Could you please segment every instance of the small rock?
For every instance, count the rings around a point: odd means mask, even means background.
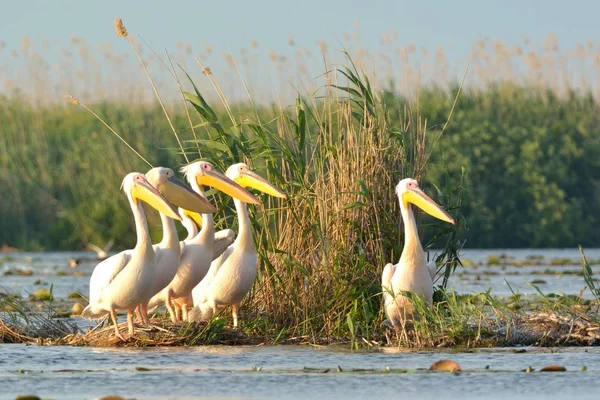
[[[53,300],[53,298],[52,294],[49,289],[45,288],[41,288],[37,290],[33,293],[33,294],[29,296],[29,300],[34,301],[49,301]]]
[[[126,399],[120,396],[114,395],[108,395],[100,398],[97,400],[126,400]]]
[[[42,400],[41,398],[35,395],[20,395],[16,397],[15,400]]]
[[[547,282],[545,280],[541,279],[537,279],[533,280],[529,283],[537,285],[542,284],[547,284]]]
[[[80,315],[82,312],[84,308],[80,303],[76,302],[75,302],[72,307],[71,312],[72,315]]]
[[[566,370],[566,368],[562,366],[556,365],[549,365],[545,367],[544,366],[541,370],[540,368],[540,372],[565,372]]]
[[[444,359],[438,361],[434,363],[430,366],[429,370],[434,371],[438,371],[457,372],[461,371],[461,369],[459,365],[455,362],[451,360]]]

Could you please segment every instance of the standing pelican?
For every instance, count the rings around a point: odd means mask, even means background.
[[[178,320],[179,306],[183,311],[183,317],[187,321],[187,311],[188,299],[191,295],[192,290],[202,279],[208,270],[213,259],[215,235],[212,213],[203,213],[202,217],[201,228],[198,234],[192,239],[185,242],[185,246],[182,251],[176,275],[168,285],[151,299],[149,307],[153,307],[172,299],[176,305],[174,314],[170,314],[173,322]],[[255,204],[260,203],[256,198],[228,177],[216,171],[211,163],[204,161],[198,161],[182,168],[190,184],[195,191],[204,197],[203,185],[211,186],[237,199]]]
[[[128,198],[135,221],[137,237],[136,247],[131,251],[125,251],[108,258],[97,265],[90,280],[90,290],[89,305],[82,311],[82,317],[90,319],[97,319],[109,313],[114,324],[116,336],[123,340],[117,325],[117,310],[127,310],[128,331],[130,335],[134,335],[133,314],[136,307],[149,299],[152,295],[152,286],[156,271],[156,260],[149,233],[145,215],[141,200],[173,219],[179,219],[177,212],[167,201],[147,180],[144,175],[137,173],[130,173],[124,178],[122,186]],[[104,270],[110,270],[111,274],[105,274]]]
[[[216,312],[217,307],[231,305],[234,325],[236,328],[238,323],[237,311],[240,303],[252,287],[257,271],[257,254],[254,243],[249,216],[246,204],[240,200],[234,199],[236,209],[238,217],[239,231],[235,242],[226,249],[221,256],[213,261],[208,272],[204,278],[192,292],[194,307],[189,315],[189,321],[200,321],[209,319]],[[279,198],[286,198],[285,194],[269,182],[250,170],[247,165],[240,163],[229,166],[226,175],[244,187],[250,187]]]
[[[405,233],[404,247],[398,264],[394,265],[390,263],[385,266],[382,275],[382,286],[387,323],[391,324],[398,333],[406,320],[413,317],[413,306],[410,299],[400,292],[411,292],[418,296],[428,303],[432,304],[433,288],[433,281],[436,271],[435,263],[426,264],[425,257],[418,235],[416,223],[410,204],[414,204],[435,218],[454,224],[454,219],[420,189],[416,180],[408,178],[400,181],[396,188],[396,192],[398,196]]]
[[[176,178],[172,169],[160,167],[156,167],[146,173],[146,179],[175,206],[184,207],[192,213],[210,213],[218,211],[206,198],[199,195]],[[160,212],[163,230],[163,236],[161,242],[153,246],[156,255],[157,269],[154,282],[152,295],[156,294],[165,288],[175,276],[178,268],[181,250],[178,236],[174,220]],[[140,304],[139,315],[145,323],[149,323],[147,315],[147,304]],[[170,314],[174,314],[168,301],[166,305]]]

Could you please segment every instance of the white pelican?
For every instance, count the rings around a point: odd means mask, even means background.
[[[184,315],[184,320],[187,320],[187,307],[190,301],[192,289],[202,280],[209,268],[214,256],[214,250],[215,234],[212,214],[205,212],[202,216],[201,228],[199,232],[193,239],[186,241],[182,251],[176,275],[168,285],[151,299],[149,307],[154,307],[171,299],[176,304],[175,315],[171,315],[173,323],[178,320],[178,307],[182,308]],[[192,188],[204,198],[204,192],[202,185],[211,186],[223,192],[236,199],[255,204],[261,204],[258,200],[239,185],[229,178],[215,170],[214,166],[210,163],[205,161],[197,161],[182,168]]]
[[[385,266],[382,275],[382,288],[384,300],[384,308],[388,319],[384,323],[392,325],[396,332],[403,326],[406,320],[412,318],[413,306],[410,299],[400,292],[411,292],[425,300],[428,304],[432,304],[433,288],[433,282],[436,272],[435,262],[426,263],[424,254],[418,235],[416,222],[410,204],[412,203],[435,218],[454,224],[454,219],[420,189],[416,180],[408,178],[400,181],[396,188],[404,225],[405,237],[403,250],[398,264],[394,265],[390,263]]]
[[[147,180],[172,203],[176,206],[183,207],[195,214],[216,212],[217,210],[206,198],[199,195],[176,178],[172,169],[160,167],[156,167],[146,173]],[[174,277],[178,268],[181,250],[179,239],[174,220],[168,217],[164,213],[160,213],[163,230],[163,236],[161,242],[153,246],[156,255],[157,269],[154,282],[152,296],[164,289]],[[139,315],[145,323],[149,323],[147,315],[147,304],[140,304]],[[170,306],[170,302],[166,302],[167,308],[171,316],[173,312]]]
[[[107,258],[108,257],[108,253],[112,247],[114,243],[114,239],[112,239],[102,248],[91,243],[88,243],[86,246],[88,249],[95,252],[97,256],[97,259],[101,261]]]
[[[239,225],[239,231],[235,242],[226,249],[221,256],[213,261],[208,272],[205,277],[192,292],[194,307],[189,315],[189,321],[198,321],[207,320],[217,311],[217,307],[231,305],[234,327],[237,327],[238,321],[237,311],[240,303],[252,287],[257,271],[257,253],[255,248],[247,206],[244,202],[234,199]],[[242,163],[232,165],[228,168],[226,175],[244,187],[250,187],[279,198],[286,198],[285,194],[269,182],[250,170],[248,166]]]
[[[152,285],[156,271],[156,260],[149,233],[145,215],[141,202],[145,202],[171,218],[179,219],[177,212],[157,190],[149,184],[144,175],[137,173],[130,173],[124,179],[122,185],[129,201],[135,221],[137,237],[136,247],[131,251],[125,251],[108,258],[97,265],[90,280],[90,291],[89,304],[82,312],[82,317],[90,319],[97,319],[109,313],[114,324],[116,336],[123,340],[117,325],[117,310],[127,310],[128,331],[130,335],[134,335],[133,314],[136,306],[152,297]],[[104,274],[107,269],[111,274]]]

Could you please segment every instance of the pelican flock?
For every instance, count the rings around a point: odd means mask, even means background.
[[[231,165],[223,175],[209,161],[196,161],[180,169],[191,186],[186,185],[177,179],[173,170],[161,167],[153,168],[145,174],[134,172],[125,176],[122,187],[128,199],[135,222],[137,241],[135,247],[107,258],[96,266],[90,278],[89,305],[82,311],[82,318],[99,319],[109,315],[115,327],[115,335],[123,340],[117,324],[117,311],[127,311],[128,335],[135,335],[134,312],[140,323],[149,324],[148,309],[164,304],[172,322],[209,320],[221,308],[231,305],[234,328],[238,326],[238,312],[240,304],[251,289],[257,274],[257,256],[247,204],[260,204],[259,200],[246,190],[251,188],[278,198],[287,198],[282,191],[242,163]],[[435,262],[426,263],[412,207],[417,207],[436,218],[454,224],[454,219],[420,189],[417,180],[408,178],[400,181],[396,187],[405,233],[404,247],[399,262],[385,265],[381,280],[384,308],[387,319],[383,322],[399,332],[417,315],[413,302],[406,292],[410,292],[431,305],[436,271]],[[215,233],[213,215],[218,209],[206,199],[204,189],[206,185],[233,197],[238,220],[238,235],[228,228]],[[152,244],[142,202],[146,203],[159,212],[162,225],[162,239],[158,244]],[[180,241],[174,220],[180,221],[188,234]]]
[[[155,294],[152,298],[149,305],[151,308],[163,304],[170,308],[169,303],[174,303],[174,312],[169,311],[173,322],[188,319],[188,306],[191,302],[192,289],[204,278],[214,257],[215,251],[215,232],[212,212],[202,213],[201,228],[195,237],[185,241],[179,260],[177,270],[175,275],[165,288]],[[211,163],[204,161],[199,161],[182,168],[182,171],[186,176],[193,190],[203,198],[205,197],[203,185],[210,186],[232,197],[237,201],[241,200],[255,204],[259,204],[258,200],[239,185],[229,178],[217,171]]]

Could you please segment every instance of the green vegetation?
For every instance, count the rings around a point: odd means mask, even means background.
[[[468,247],[545,247],[594,246],[600,242],[600,233],[594,228],[600,220],[600,198],[595,190],[600,170],[595,154],[600,148],[598,103],[591,95],[572,94],[564,98],[537,89],[504,85],[480,91],[466,91],[459,97],[454,116],[425,169],[425,188],[459,181],[464,176],[465,195],[462,201],[462,212],[467,222],[466,241]],[[0,243],[29,250],[82,248],[86,241],[101,244],[114,237],[119,247],[130,246],[133,240],[131,220],[124,197],[118,190],[121,178],[131,170],[143,170],[147,167],[91,116],[80,108],[59,106],[37,108],[17,98],[4,98],[0,110],[0,181],[3,187],[0,214]],[[251,131],[257,126],[287,137],[293,132],[278,132],[277,122],[285,130],[298,130],[292,148],[300,168],[322,168],[310,158],[315,148],[325,145],[318,136],[326,132],[333,142],[340,133],[337,120],[346,110],[336,110],[335,122],[304,109],[305,126],[295,127],[285,118],[297,118],[295,105],[280,112],[276,107],[258,107],[255,111],[247,104],[236,104],[231,106],[237,124],[249,117],[262,123],[244,125],[236,137],[227,125],[228,143],[219,139],[212,143],[203,142],[204,155],[218,154],[223,166],[244,153],[259,169],[265,166],[260,152],[272,145]],[[176,144],[161,110],[157,107],[126,104],[104,103],[90,106],[97,112],[154,164],[176,167],[186,161],[175,154]],[[379,106],[386,117],[394,147],[371,154],[396,160],[391,171],[377,171],[378,175],[360,175],[361,169],[356,169],[350,191],[356,193],[369,188],[384,182],[372,182],[372,176],[407,176],[410,170],[401,166],[403,154],[397,148],[409,140],[405,132],[407,99],[386,91]],[[420,115],[428,120],[429,134],[434,138],[447,118],[454,96],[440,90],[424,90],[420,95]],[[192,139],[185,111],[181,107],[170,112],[174,123],[185,139]],[[341,197],[335,201],[340,209],[358,207],[357,198]],[[230,120],[222,107],[213,107],[219,120]],[[393,179],[384,179],[389,183],[387,201],[393,202]],[[290,191],[299,181],[288,180],[283,187]],[[198,137],[204,140],[209,136],[204,129],[197,129]],[[268,167],[274,173],[281,167],[272,164]],[[377,212],[382,216],[386,211],[378,204]],[[316,125],[332,123],[320,131]],[[366,216],[371,204],[361,208]],[[339,155],[331,152],[330,159]],[[274,148],[273,153],[285,150]]]

